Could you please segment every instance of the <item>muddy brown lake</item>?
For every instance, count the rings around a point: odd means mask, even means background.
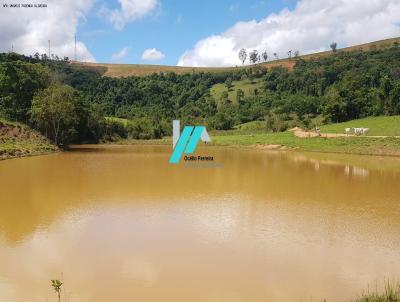
[[[43,156],[0,161],[0,302],[35,302],[58,301],[50,285],[51,278],[63,280],[62,301],[77,302],[138,301],[208,302],[263,301],[350,301],[368,289],[382,288],[385,280],[400,281],[400,159],[396,158],[256,150],[215,147],[199,148],[198,154],[214,157],[212,164],[181,162],[178,166],[167,163],[172,149],[168,146],[75,146],[71,151]]]

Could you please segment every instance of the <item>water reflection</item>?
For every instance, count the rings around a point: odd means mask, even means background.
[[[0,162],[0,301],[51,301],[53,296],[48,281],[62,274],[70,301],[101,301],[137,299],[141,301],[283,301],[318,299],[341,301],[358,295],[367,285],[386,278],[399,278],[400,260],[398,256],[400,224],[399,186],[400,172],[398,160],[387,158],[272,152],[214,148],[203,149],[198,152],[210,153],[225,166],[220,169],[198,169],[169,165],[170,148],[161,146],[109,147],[87,146],[69,153]]]
[[[346,164],[333,160],[319,159],[311,158],[308,156],[302,154],[298,155],[294,155],[290,157],[296,162],[306,162],[313,166],[315,171],[318,172],[322,166],[340,167],[344,167],[343,171],[346,176],[353,176],[363,178],[367,178],[369,175],[369,169],[352,165],[346,163]],[[375,158],[365,157],[370,160],[374,160]],[[397,161],[397,159],[392,159],[393,161]]]

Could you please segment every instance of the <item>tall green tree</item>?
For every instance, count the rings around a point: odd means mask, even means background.
[[[267,51],[264,51],[262,54],[262,58],[265,63],[268,59],[268,55]]]
[[[239,58],[242,63],[242,65],[243,65],[247,58],[247,52],[243,47],[239,52],[238,57],[239,55]]]
[[[254,51],[250,52],[249,56],[249,60],[254,64],[257,63],[258,59],[259,61],[259,55],[257,50],[252,50]]]
[[[66,147],[76,133],[75,127],[78,125],[77,104],[77,97],[73,88],[65,85],[53,85],[48,88],[39,92],[34,96],[32,104],[32,114],[31,118],[34,125],[54,143],[61,147]]]

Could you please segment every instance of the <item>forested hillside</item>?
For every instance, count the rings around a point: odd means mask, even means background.
[[[293,59],[295,63],[293,70],[277,67],[266,69],[258,66],[221,72],[192,72],[185,74],[163,73],[140,77],[112,78],[103,76],[104,70],[71,64],[66,60],[50,60],[45,56],[26,57],[12,53],[0,54],[0,115],[9,120],[23,122],[39,130],[54,142],[61,146],[74,142],[109,140],[128,137],[135,138],[158,138],[171,134],[171,119],[180,118],[183,124],[202,124],[211,129],[226,130],[243,123],[259,120],[266,121],[265,131],[283,131],[290,127],[297,126],[308,128],[332,122],[342,122],[363,117],[400,114],[400,46],[395,43],[388,48],[366,51],[340,52],[319,58],[304,60],[300,58]],[[127,119],[126,123],[105,117],[115,117]],[[221,93],[215,93],[215,87],[219,87]]]

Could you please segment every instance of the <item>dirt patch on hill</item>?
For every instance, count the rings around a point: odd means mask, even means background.
[[[9,125],[4,123],[0,121],[0,139],[27,139],[43,137],[41,135],[31,130],[26,128],[19,125]]]
[[[289,130],[291,132],[297,137],[302,138],[320,137],[327,138],[331,138],[342,137],[355,136],[353,135],[342,134],[334,133],[318,133],[315,131],[307,131],[301,128],[297,127],[296,127]]]
[[[0,160],[18,157],[37,155],[46,154],[54,152],[58,150],[58,148],[50,143],[48,139],[43,136],[39,133],[33,130],[26,126],[17,124],[0,121]]]
[[[296,127],[291,129],[288,131],[293,132],[293,133],[296,137],[303,138],[318,137],[319,135],[318,133],[309,131],[305,131],[305,130],[298,127]]]

